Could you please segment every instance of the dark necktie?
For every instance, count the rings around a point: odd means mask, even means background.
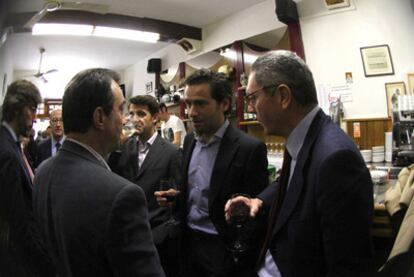
[[[56,149],[56,152],[58,152],[61,146],[61,145],[58,141],[55,145]]]
[[[278,182],[278,187],[276,191],[275,198],[270,209],[268,219],[268,223],[266,231],[265,239],[260,252],[258,261],[257,268],[260,268],[262,262],[269,247],[273,234],[274,228],[276,224],[278,216],[280,213],[280,209],[283,203],[284,197],[285,197],[289,181],[290,172],[291,157],[286,148],[284,151],[284,156],[283,163],[280,176]]]

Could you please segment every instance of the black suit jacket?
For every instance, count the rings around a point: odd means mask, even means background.
[[[230,225],[225,221],[224,212],[224,206],[228,199],[235,193],[245,193],[254,197],[266,187],[268,183],[267,162],[267,152],[264,144],[256,139],[249,136],[243,132],[229,125],[225,132],[220,144],[213,170],[210,182],[208,199],[209,207],[209,216],[223,241],[227,244],[234,242],[234,233]],[[185,137],[183,152],[183,179],[182,197],[180,204],[184,206],[184,213],[182,218],[182,222],[186,223],[186,218],[188,211],[187,207],[188,187],[188,169],[192,154],[196,141],[192,133]],[[252,255],[257,255],[255,245],[251,245],[251,251]],[[251,261],[255,262],[252,257]]]
[[[148,208],[150,223],[155,243],[158,244],[164,241],[168,234],[168,229],[165,223],[169,218],[168,209],[160,207],[154,196],[154,192],[159,190],[159,186],[161,178],[174,178],[177,185],[181,184],[182,177],[181,172],[182,153],[180,149],[164,139],[158,134],[146,157],[140,168],[138,170],[138,142],[135,136],[130,138],[122,145],[121,150],[111,154],[108,162],[112,170],[116,173],[140,186],[144,190],[148,204]]]
[[[36,168],[42,162],[52,156],[51,144],[52,140],[53,139],[49,138],[40,142],[37,148],[37,152],[35,166]]]
[[[373,213],[373,187],[368,170],[357,148],[350,138],[320,110],[313,121],[307,134],[303,145],[298,156],[295,168],[273,232],[270,250],[282,276],[365,276],[372,254],[370,231]],[[259,197],[265,201],[265,208],[270,206],[274,196],[276,184],[271,184]]]
[[[61,148],[57,154],[43,163],[38,169],[35,179],[34,202],[34,211],[49,253],[56,265],[59,276],[164,276],[160,265],[158,256],[152,240],[149,224],[145,197],[143,191],[136,185],[110,171],[82,146],[69,140],[65,140]]]
[[[53,276],[53,272],[46,256],[42,250],[42,245],[36,229],[33,217],[32,204],[32,182],[23,161],[19,147],[14,140],[11,134],[4,126],[0,125],[0,276]]]

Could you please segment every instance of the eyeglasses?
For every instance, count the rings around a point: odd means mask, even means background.
[[[271,88],[274,88],[278,86],[276,85],[268,85],[270,86],[265,86],[256,90],[249,94],[248,95],[245,91],[245,100],[247,104],[251,104],[250,103],[254,104],[256,101],[257,96],[256,94],[261,91],[264,90]]]
[[[61,118],[55,118],[50,120],[53,124],[57,124],[58,122],[63,123],[63,119]]]

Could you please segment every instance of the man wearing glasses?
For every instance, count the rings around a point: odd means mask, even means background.
[[[56,109],[51,112],[50,115],[51,137],[43,141],[39,144],[36,162],[36,167],[43,161],[55,155],[63,143],[65,139],[64,132],[62,117],[62,109]]]
[[[368,276],[367,272],[372,254],[370,234],[373,212],[373,187],[368,170],[358,150],[352,140],[319,108],[313,76],[307,65],[295,54],[289,51],[272,51],[259,58],[254,62],[246,91],[248,104],[257,113],[257,117],[263,126],[266,134],[281,136],[286,139],[284,162],[279,181],[268,186],[257,198],[249,199],[238,198],[226,204],[226,220],[238,202],[242,201],[250,206],[250,217],[256,217],[259,211],[267,211],[267,233],[256,266],[259,277],[300,276]]]

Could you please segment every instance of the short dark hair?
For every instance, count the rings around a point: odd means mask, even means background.
[[[87,132],[92,124],[94,110],[98,107],[101,107],[106,115],[110,115],[113,107],[114,99],[111,86],[112,82],[120,79],[117,73],[111,70],[102,68],[95,68],[84,70],[75,75],[66,87],[63,98],[62,109],[62,116],[65,128],[65,132],[68,134],[72,132],[83,133]]]
[[[159,106],[159,110],[161,111],[166,110],[164,111],[168,111],[168,108],[165,103],[160,103]]]
[[[152,116],[159,112],[159,105],[155,97],[148,95],[139,95],[130,99],[130,105],[132,104],[136,105],[145,106],[147,107],[149,111]]]
[[[17,80],[10,84],[7,90],[4,100],[2,110],[2,120],[9,122],[13,120],[17,114],[21,112],[24,107],[29,106],[37,107],[38,104],[42,101],[40,93],[38,89],[34,84],[29,81],[25,80]]]
[[[201,69],[196,71],[188,77],[185,81],[185,85],[190,86],[195,85],[206,84],[210,84],[210,96],[214,99],[219,103],[226,99],[230,99],[230,105],[229,109],[224,113],[227,114],[231,111],[232,99],[232,86],[230,82],[227,78],[224,73],[217,73],[211,70],[205,69]]]
[[[252,70],[255,74],[255,79],[258,85],[264,87],[274,86],[282,84],[286,84],[291,90],[294,98],[297,103],[303,106],[310,106],[318,103],[316,90],[313,76],[309,68],[302,59],[293,52],[285,50],[278,50],[274,51],[271,51],[258,58],[252,65]]]

